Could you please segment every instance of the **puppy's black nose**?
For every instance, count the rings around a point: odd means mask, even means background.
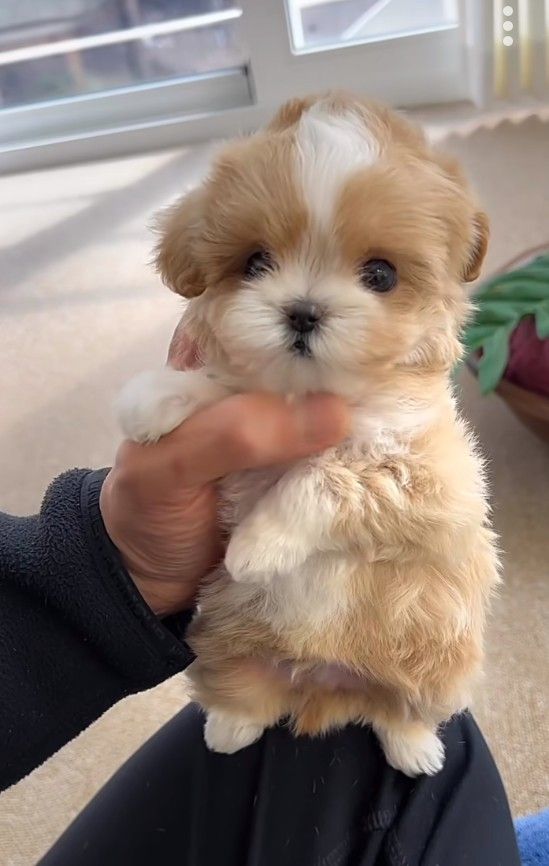
[[[316,327],[321,318],[321,313],[318,307],[313,302],[304,301],[297,301],[287,308],[286,313],[288,321],[292,329],[301,334],[306,334],[312,332]]]

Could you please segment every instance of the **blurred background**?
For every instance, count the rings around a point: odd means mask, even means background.
[[[249,0],[240,4],[225,0],[25,0],[0,5],[0,103],[2,111],[2,163],[12,169],[150,149],[253,129],[280,103],[288,98],[318,88],[367,86],[372,94],[403,106],[473,99],[484,102],[490,89],[480,57],[482,39],[489,47],[488,55],[495,58],[494,22],[481,5],[472,3],[467,17],[464,0],[272,0]],[[519,26],[518,8],[505,25]]]
[[[67,467],[111,465],[119,437],[111,412],[111,401],[123,382],[138,371],[163,363],[170,337],[181,312],[181,300],[164,289],[149,263],[153,239],[149,228],[153,214],[201,179],[220,139],[254,130],[287,98],[332,87],[348,88],[390,102],[424,125],[433,142],[461,159],[491,220],[493,234],[484,276],[511,269],[549,250],[549,1],[531,0],[246,0],[3,0],[0,13],[0,509],[23,515],[37,510],[48,482]],[[501,768],[515,815],[530,813],[548,804],[549,548],[546,526],[549,449],[532,420],[549,416],[549,376],[538,362],[536,384],[519,377],[520,393],[511,392],[510,366],[496,393],[482,397],[475,377],[464,368],[459,376],[463,410],[476,429],[488,461],[495,521],[505,553],[505,582],[489,631],[487,675],[476,696],[474,709]],[[180,677],[121,703],[33,774],[0,797],[0,862],[16,866],[32,865],[119,764],[184,702],[184,685]],[[545,349],[533,334],[530,349],[540,359]],[[517,419],[517,398],[524,411]]]
[[[166,80],[187,75],[243,66],[246,60],[238,25],[241,10],[222,0],[207,2],[180,2],[174,0],[45,0],[41,3],[25,0],[2,12],[2,30],[0,48],[4,55],[0,76],[2,105],[7,107],[66,97],[78,96],[103,90]]]

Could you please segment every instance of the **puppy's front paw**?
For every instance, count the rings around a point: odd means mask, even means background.
[[[397,729],[375,729],[382,745],[387,762],[393,767],[411,778],[422,774],[429,775],[434,775],[440,771],[444,764],[444,747],[436,732],[421,723],[417,723]]]
[[[154,442],[174,429],[195,410],[197,403],[185,390],[186,374],[169,368],[154,371],[145,372],[132,379],[122,390],[116,402],[116,408],[120,424],[125,435],[136,442]]]
[[[263,520],[255,517],[246,519],[234,532],[229,542],[225,557],[225,566],[235,582],[260,583],[267,583],[278,574],[285,574],[290,572],[305,560],[306,554],[296,542],[289,530],[285,532],[283,527],[275,527],[266,514]]]
[[[205,742],[210,750],[221,753],[231,754],[256,742],[261,736],[264,730],[263,726],[224,712],[214,711],[209,713],[205,726],[204,733]]]

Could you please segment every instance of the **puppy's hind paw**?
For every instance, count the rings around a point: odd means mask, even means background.
[[[155,371],[145,372],[128,382],[119,395],[115,407],[122,430],[127,437],[137,442],[154,442],[174,429],[191,414],[195,407],[185,392],[185,373],[168,368]]]
[[[376,727],[376,732],[383,748],[387,762],[394,768],[411,777],[422,775],[434,775],[440,771],[444,764],[444,746],[435,731],[420,723],[416,723],[408,726],[394,729]]]
[[[226,754],[231,754],[256,742],[261,736],[264,730],[263,726],[243,718],[219,711],[212,711],[208,715],[204,731],[205,742],[210,750]]]

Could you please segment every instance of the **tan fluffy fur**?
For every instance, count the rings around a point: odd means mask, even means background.
[[[302,532],[314,531],[314,519],[302,515],[322,501],[331,517],[313,554],[321,602],[316,612],[285,603],[281,581],[290,593],[298,571],[272,578],[272,583],[233,580],[224,565],[204,590],[188,639],[198,656],[191,672],[195,696],[207,710],[236,725],[259,731],[288,715],[297,733],[317,734],[350,721],[373,724],[392,763],[407,772],[435,772],[441,761],[414,752],[438,724],[466,705],[471,682],[480,670],[486,605],[499,576],[494,538],[490,528],[482,466],[471,435],[455,410],[448,377],[460,354],[459,333],[470,307],[461,281],[477,277],[487,243],[487,224],[456,164],[431,150],[420,132],[390,110],[350,96],[338,94],[289,102],[264,131],[225,147],[205,184],[174,206],[162,220],[157,264],[167,284],[192,300],[187,311],[188,329],[199,342],[204,359],[229,392],[257,388],[298,392],[327,388],[345,396],[356,410],[357,433],[341,446],[296,466],[230,477],[223,485],[226,527],[234,536],[244,524],[260,558],[267,545],[291,545],[292,524],[307,519]],[[397,289],[381,298],[365,299],[368,307],[359,319],[351,304],[343,310],[358,328],[352,358],[335,371],[340,355],[330,355],[321,372],[303,376],[293,366],[291,384],[275,363],[276,346],[265,360],[227,325],[242,290],[242,267],[248,256],[259,247],[271,249],[282,263],[306,256],[311,272],[321,274],[335,262],[342,279],[352,280],[358,261],[374,256],[395,262],[400,277]],[[349,116],[363,127],[379,156],[344,182],[335,202],[330,232],[321,232],[300,189],[296,158],[301,117],[320,103],[328,117]]]

